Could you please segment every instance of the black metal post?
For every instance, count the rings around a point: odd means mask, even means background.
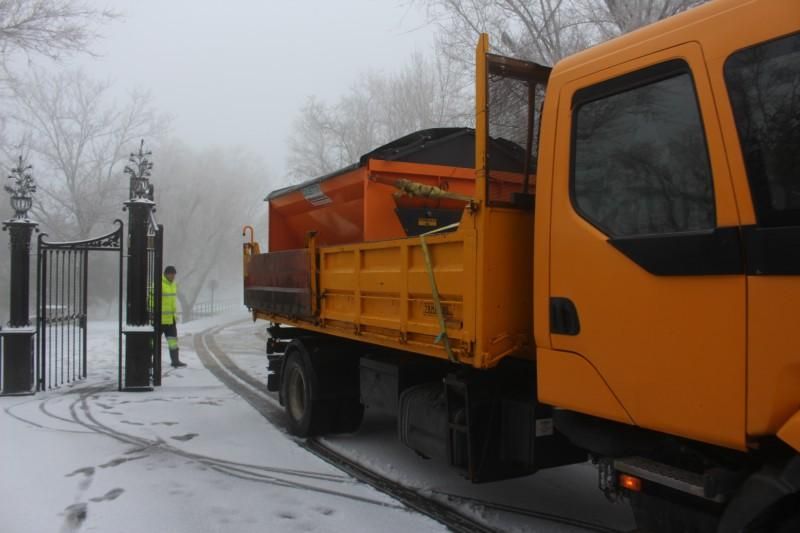
[[[153,277],[154,287],[153,302],[159,305],[162,301],[162,294],[161,273],[163,269],[162,259],[163,243],[163,225],[158,224],[155,229],[153,248]],[[160,309],[154,309],[152,322],[155,332],[153,354],[153,381],[155,386],[161,386],[161,374],[162,370],[161,361],[161,321],[162,315]]]
[[[30,277],[30,244],[32,233],[38,224],[28,221],[11,220],[3,223],[3,230],[8,230],[10,237],[11,263],[10,292],[10,319],[7,327],[2,330],[3,341],[2,376],[2,395],[32,394],[35,390],[34,383],[35,370],[33,337],[35,333],[35,327],[31,325],[29,313]]]
[[[3,188],[11,195],[11,204],[15,211],[14,218],[3,223],[2,229],[9,232],[11,257],[10,298],[10,317],[7,328],[3,329],[0,336],[3,346],[0,359],[0,394],[5,395],[31,394],[35,392],[34,385],[35,374],[33,337],[36,330],[30,323],[29,310],[30,282],[30,244],[32,233],[38,224],[28,219],[27,214],[32,204],[32,194],[37,190],[30,172],[31,167],[24,165],[20,156],[18,166],[12,169],[11,174],[8,178],[14,180],[14,187],[7,185]]]
[[[148,296],[151,289],[148,285],[148,257],[147,250],[148,226],[152,210],[156,204],[148,197],[149,189],[148,178],[152,164],[147,160],[142,141],[138,154],[131,154],[130,161],[134,166],[127,166],[124,171],[130,175],[130,200],[124,204],[129,214],[128,237],[128,254],[125,344],[124,378],[120,388],[129,391],[152,390],[150,378],[153,358],[153,328],[150,324],[148,310]]]
[[[127,325],[142,326],[149,324],[149,317],[147,305],[148,298],[147,275],[148,266],[147,255],[147,238],[149,218],[152,202],[147,200],[136,202],[129,202],[125,204],[129,213],[129,231],[127,291]]]

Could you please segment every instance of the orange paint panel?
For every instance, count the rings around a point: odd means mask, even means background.
[[[773,435],[790,416],[800,409],[800,333],[797,326],[797,311],[800,306],[800,280],[795,276],[750,276],[748,284],[749,302],[748,375],[748,433],[752,435]]]
[[[453,183],[462,181],[465,192],[471,189],[474,185],[474,170],[470,168],[454,167],[438,165],[374,159],[369,161],[369,172],[375,174],[394,174],[396,178],[405,175],[414,175],[422,177],[432,177],[443,180],[452,180]]]
[[[752,437],[774,435],[789,416],[800,408],[800,353],[795,316],[800,305],[800,279],[796,276],[749,276],[747,283],[748,310],[747,343],[747,434]],[[712,31],[704,35],[703,47],[715,96],[740,218],[741,225],[754,225],[756,221],[748,178],[742,156],[740,142],[728,94],[724,71],[726,62],[732,53],[757,43],[771,40],[778,36],[796,32],[800,26],[800,6],[795,0],[774,0],[767,2],[742,3],[732,4],[732,8],[721,13],[717,21],[720,28],[737,26],[741,20],[747,20],[747,31]]]
[[[798,411],[782,426],[778,432],[778,437],[800,453],[800,411]]]
[[[539,348],[536,355],[538,396],[540,401],[580,412],[629,424],[634,423],[602,377],[589,361],[576,354]]]
[[[286,193],[269,200],[270,232],[270,252],[304,247],[306,235],[312,231],[316,231],[318,246],[325,246],[402,238],[406,236],[395,210],[397,206],[462,209],[465,203],[448,199],[436,200],[406,197],[395,200],[394,193],[398,190],[390,183],[400,178],[428,185],[436,186],[462,195],[471,195],[474,189],[474,170],[456,167],[375,160],[369,160],[368,164],[318,182],[319,193],[306,198],[301,190]],[[381,174],[371,178],[373,169]]]
[[[405,233],[395,211],[396,205],[392,194],[398,190],[390,185],[367,180],[364,184],[365,209],[364,220],[365,229],[364,236],[364,241],[378,241],[404,237]],[[413,181],[422,181],[418,178]]]
[[[478,262],[479,274],[477,290],[483,299],[478,311],[481,328],[477,337],[477,350],[485,359],[484,363],[487,367],[496,364],[503,357],[510,354],[533,358],[532,315],[533,213],[520,210],[497,208],[486,208],[479,214],[482,230],[484,251]]]
[[[670,35],[655,53],[645,54],[647,47],[639,51],[643,56],[622,64],[595,63],[583,65],[568,73],[554,71],[548,91],[559,91],[558,130],[553,156],[549,263],[547,292],[536,297],[567,297],[576,307],[580,322],[580,333],[574,336],[550,334],[551,349],[578,354],[592,365],[636,424],[655,430],[740,449],[746,446],[746,285],[744,275],[706,276],[659,276],[650,274],[610,244],[607,237],[576,213],[571,201],[569,185],[571,153],[572,95],[581,88],[678,57],[690,64],[703,120],[712,171],[718,226],[738,225],[738,216],[714,101],[701,50],[695,42],[668,48],[680,36]],[[582,394],[567,377],[549,376],[559,384],[550,386],[551,399],[557,406],[590,402],[591,396]],[[535,319],[540,322],[538,336],[549,330],[549,315],[540,312]],[[536,309],[545,309],[545,302]]]
[[[397,348],[428,352],[432,350],[440,357],[447,357],[441,346],[434,341],[440,330],[418,238],[413,238],[324,248],[320,248],[320,289],[323,295],[320,319],[323,324],[353,332],[365,341],[379,336],[383,339],[392,338]],[[465,247],[465,240],[459,232],[431,236],[427,238],[440,291],[448,334],[455,349],[467,354],[469,334],[463,327],[464,310],[463,305],[464,280],[464,262],[474,261],[474,248]]]

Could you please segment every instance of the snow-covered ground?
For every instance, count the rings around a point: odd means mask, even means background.
[[[206,370],[193,350],[192,336],[214,325],[237,322],[217,335],[217,343],[242,370],[265,381],[264,323],[252,324],[243,311],[180,325],[181,357],[189,368],[165,371],[161,388],[145,393],[117,392],[116,323],[89,322],[89,376],[85,381],[32,396],[0,398],[0,531],[9,533],[94,531],[105,532],[167,532],[362,531],[368,532],[446,531],[443,525],[403,507],[395,500],[347,476],[297,445],[297,441],[266,421],[264,417]],[[399,481],[452,503],[501,531],[581,531],[480,505],[479,500],[571,517],[624,530],[633,528],[627,507],[608,503],[596,489],[596,474],[588,464],[553,470],[522,479],[485,485],[468,484],[448,467],[425,461],[393,440],[393,420],[368,414],[362,427],[356,434],[326,439],[338,450]]]

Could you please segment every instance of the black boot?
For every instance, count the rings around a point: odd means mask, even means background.
[[[179,349],[169,350],[171,361],[171,366],[174,368],[186,367],[187,365],[179,360]]]

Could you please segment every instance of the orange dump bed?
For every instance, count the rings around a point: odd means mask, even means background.
[[[401,196],[393,184],[400,179],[433,186],[458,195],[472,196],[474,192],[474,130],[466,128],[441,128],[417,132],[397,140],[362,156],[359,162],[333,173],[300,184],[275,191],[268,196],[269,222],[269,252],[304,248],[308,232],[316,232],[318,246],[324,246],[394,239],[415,235],[457,222],[462,213],[465,202],[451,199],[438,199]],[[493,162],[498,170],[518,171],[523,154],[518,145],[498,139],[490,144]]]
[[[363,156],[359,162],[341,171],[269,194],[270,252],[262,254],[253,241],[244,245],[244,300],[257,318],[332,335],[486,368],[493,366],[509,354],[530,354],[531,336],[532,261],[530,245],[533,227],[533,209],[508,209],[502,203],[514,199],[514,192],[523,191],[524,150],[507,140],[489,140],[492,171],[484,182],[500,208],[469,203],[475,197],[485,196],[475,189],[475,137],[471,128],[428,130],[409,135]],[[435,198],[425,196],[426,189],[407,182],[436,186],[449,194]],[[422,234],[461,221],[459,227],[427,236]],[[407,180],[402,188],[415,196],[398,196],[395,181]]]

